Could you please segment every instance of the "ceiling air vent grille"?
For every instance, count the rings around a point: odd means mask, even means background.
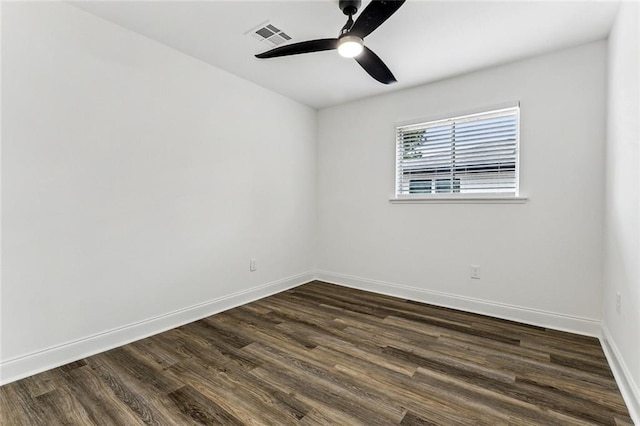
[[[267,21],[248,31],[247,34],[249,34],[256,39],[270,47],[274,47],[279,45],[287,41],[292,40],[290,36],[280,29],[271,24]]]

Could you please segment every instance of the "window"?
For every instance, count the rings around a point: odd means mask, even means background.
[[[396,182],[396,197],[417,197],[429,194],[482,195],[518,196],[519,107],[513,107],[434,121],[405,125],[397,127]]]
[[[455,178],[453,179],[411,179],[409,183],[409,193],[414,194],[446,193],[456,193],[460,192],[460,179]]]

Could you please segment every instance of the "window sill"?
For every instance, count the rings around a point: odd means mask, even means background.
[[[442,195],[444,196],[414,197],[394,197],[389,199],[389,203],[406,204],[437,203],[444,204],[522,204],[527,202],[529,198],[520,196],[516,197],[512,196],[458,196]]]

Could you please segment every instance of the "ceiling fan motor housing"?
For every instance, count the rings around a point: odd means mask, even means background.
[[[361,4],[361,0],[339,0],[339,7],[343,12],[346,15],[353,15],[356,13],[359,8]]]

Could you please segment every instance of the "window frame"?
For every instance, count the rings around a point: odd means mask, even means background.
[[[393,203],[524,203],[529,199],[522,195],[520,185],[520,130],[521,126],[520,105],[517,101],[476,108],[472,110],[455,113],[442,114],[435,116],[396,123],[395,127],[394,160],[394,184],[393,195],[389,201]],[[426,125],[433,127],[439,122],[465,121],[476,115],[483,115],[498,114],[503,111],[517,108],[516,117],[516,128],[515,181],[516,187],[514,192],[463,193],[458,192],[448,193],[436,193],[436,178],[432,178],[432,193],[398,194],[399,180],[398,142],[397,137],[399,129],[403,127]],[[418,180],[427,180],[427,177],[418,177]]]

